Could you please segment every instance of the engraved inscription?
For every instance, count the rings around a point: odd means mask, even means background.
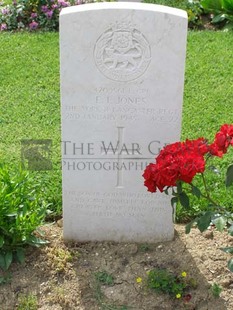
[[[91,105],[71,106],[65,106],[64,111],[64,119],[71,120],[89,120],[124,121],[138,121],[145,118],[149,121],[156,121],[156,123],[167,124],[176,124],[179,122],[180,116],[178,109],[151,108],[145,107],[146,106],[128,105],[123,106],[121,105],[107,105],[107,99],[105,105]],[[97,98],[97,102],[104,99]]]
[[[117,22],[104,32],[98,39],[94,48],[94,54],[95,62],[97,67],[103,75],[112,80],[119,81],[130,81],[136,79],[144,73],[148,67],[151,60],[151,52],[149,43],[143,34],[129,23],[130,22],[121,22]]]
[[[155,202],[153,199],[148,199],[148,193],[142,194],[123,192],[118,192],[108,193],[77,191],[65,191],[64,194],[65,196],[69,197],[70,202],[74,209],[85,212],[85,214],[90,214],[90,216],[104,217],[115,218],[121,218],[134,217],[139,219],[145,217],[148,213],[152,215],[155,214],[158,216],[164,214],[164,210],[169,204],[169,200],[162,197]]]
[[[97,86],[92,92],[92,96],[90,101],[81,103],[80,105],[64,105],[63,119],[75,121],[81,120],[114,121],[126,121],[131,123],[142,120],[150,121],[163,124],[170,124],[172,127],[179,123],[181,115],[178,109],[170,109],[160,106],[162,105],[150,107],[151,95],[148,88],[122,87],[111,87]]]

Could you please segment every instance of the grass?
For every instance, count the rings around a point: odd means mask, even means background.
[[[37,34],[23,33],[14,34],[2,33],[0,37],[1,42],[0,51],[1,55],[0,88],[1,97],[0,116],[0,124],[3,129],[1,132],[1,158],[11,161],[17,161],[20,157],[20,147],[21,139],[53,139],[55,150],[55,154],[59,154],[60,127],[59,102],[59,70],[58,47],[58,34],[50,33]],[[55,156],[53,162],[57,166],[59,157]]]
[[[61,213],[61,207],[60,132],[59,66],[59,33],[24,33],[0,33],[0,53],[1,59],[0,82],[0,152],[1,160],[13,166],[19,166],[21,158],[21,139],[52,139],[53,146],[52,153],[53,171],[44,171],[34,172],[35,176],[47,184],[47,198],[53,204],[53,208],[57,213]],[[231,123],[233,119],[233,77],[232,73],[233,61],[232,55],[233,37],[231,33],[204,31],[206,32],[189,32],[188,39],[183,113],[182,132],[182,138],[196,138],[203,135],[212,141],[215,133],[223,123]],[[211,177],[212,183],[221,201],[226,202],[232,202],[232,192],[227,192],[216,185],[216,177]],[[232,152],[216,166],[225,169],[228,162],[232,160]]]
[[[233,123],[233,78],[232,74],[233,60],[229,53],[229,50],[233,43],[233,38],[232,33],[216,32],[206,32],[189,32],[187,48],[186,69],[183,112],[182,131],[182,139],[191,138],[204,137],[212,141],[216,132],[223,123]],[[209,172],[207,174],[208,184],[214,189],[213,198],[221,202],[223,206],[230,206],[231,211],[233,208],[233,200],[232,189],[226,190],[223,184],[227,167],[229,164],[233,163],[233,151],[232,149],[221,159],[216,158],[211,163],[220,171],[220,175]],[[181,220],[185,212],[178,207],[178,219]],[[202,205],[204,206],[203,201],[196,202],[196,213]]]
[[[61,179],[60,162],[61,158],[60,153],[60,115],[59,82],[59,52],[58,33],[1,33],[0,38],[0,51],[1,59],[0,82],[0,151],[1,161],[19,167],[21,159],[21,139],[52,139],[53,150],[52,155],[53,170],[44,172],[34,172],[36,178],[42,179],[44,184],[48,184],[53,183],[53,186],[47,186],[47,193],[49,201],[53,204],[53,208],[57,213],[61,213]]]
[[[233,77],[232,72],[233,60],[230,56],[229,50],[233,43],[233,37],[231,33],[215,32],[190,32],[188,37],[186,67],[186,73],[184,97],[183,122],[182,131],[184,138],[188,136],[192,138],[204,135],[211,140],[215,131],[224,123],[231,123],[233,119],[233,113],[232,109],[233,99]]]

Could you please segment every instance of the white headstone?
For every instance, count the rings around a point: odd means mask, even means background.
[[[119,2],[143,2],[140,0],[116,0]]]
[[[64,236],[66,240],[86,241],[91,240],[101,241],[105,240],[118,241],[153,242],[171,240],[174,235],[170,197],[160,193],[150,194],[144,186],[142,174],[147,164],[153,162],[160,149],[166,144],[180,140],[187,24],[186,11],[150,4],[119,3],[102,3],[82,5],[63,9],[60,18],[61,91],[62,113],[63,208]]]

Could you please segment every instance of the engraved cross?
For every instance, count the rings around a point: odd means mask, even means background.
[[[110,154],[117,155],[117,178],[116,187],[119,188],[123,188],[123,175],[122,166],[124,158],[122,153],[123,153],[125,149],[126,152],[128,156],[129,154],[129,150],[130,152],[131,150],[133,155],[133,150],[131,149],[127,149],[124,143],[124,132],[125,128],[123,127],[117,127],[117,147],[111,152],[110,153],[108,148],[107,152],[105,149],[105,155]]]

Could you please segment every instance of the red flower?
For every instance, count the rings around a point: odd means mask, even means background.
[[[180,142],[175,142],[177,143],[173,143],[165,146],[160,152],[156,159],[156,163],[157,162],[163,159],[168,155],[176,156],[175,155],[175,154],[180,152],[182,149],[182,143]]]
[[[200,138],[196,140],[187,140],[184,142],[178,142],[165,146],[157,157],[155,164],[150,164],[146,169],[143,175],[145,179],[144,183],[150,192],[156,192],[157,188],[162,193],[166,187],[176,186],[177,181],[181,180],[187,183],[191,183],[194,176],[198,173],[204,172],[205,168],[205,161],[203,155],[208,152],[208,147],[205,138]]]
[[[217,152],[215,153],[221,152],[224,154],[226,153],[229,146],[232,145],[233,147],[233,125],[232,125],[225,124],[221,126],[220,131],[216,133],[214,142],[212,146],[212,151],[217,148]],[[217,156],[219,156],[220,155],[215,155]],[[212,154],[214,155],[216,154]]]
[[[164,188],[168,186],[175,186],[176,184],[177,179],[178,175],[178,169],[177,164],[171,156],[169,156],[162,162],[160,162],[156,164],[156,171],[154,175],[154,180],[156,184],[156,185],[160,191],[161,192],[163,192]]]
[[[195,140],[187,140],[184,142],[178,142],[165,146],[158,155],[155,163],[147,166],[144,172],[143,176],[145,180],[144,184],[150,192],[156,192],[158,188],[162,193],[166,187],[176,186],[178,181],[182,181],[190,184],[197,173],[203,173],[205,170],[205,164],[206,164],[204,156],[208,154],[220,157],[227,152],[228,147],[233,144],[233,125],[225,124],[221,126],[220,131],[216,133],[214,142],[208,146],[207,140],[203,138],[199,138]]]
[[[153,179],[154,171],[155,173],[156,165],[152,163],[148,165],[145,170],[143,176],[145,179],[144,184],[148,189],[148,191],[152,192],[156,192],[156,187],[155,183]]]
[[[180,162],[179,167],[179,171],[180,175],[179,176],[179,180],[181,180],[187,183],[191,183],[194,177],[197,173],[203,173],[205,169],[205,161],[203,156],[198,153],[193,152],[189,152],[187,149],[187,151],[180,155],[179,160]]]
[[[209,144],[209,153],[214,156],[222,157],[223,155],[223,151],[219,149],[218,145],[217,145],[215,141],[214,144],[213,142],[210,146]]]
[[[201,155],[206,155],[204,154],[208,153],[208,147],[207,140],[203,138],[199,138],[195,140],[189,140],[187,139],[183,144],[183,148],[189,151],[191,151]]]

